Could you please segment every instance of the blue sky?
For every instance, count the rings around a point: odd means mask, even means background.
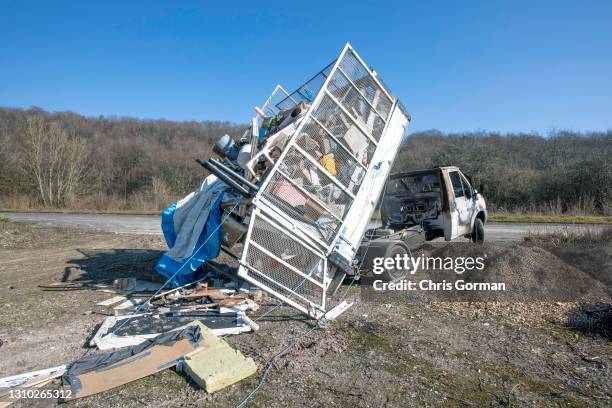
[[[2,0],[0,16],[0,105],[14,107],[38,106],[51,111],[70,110],[81,114],[179,120],[228,120],[245,124],[277,83],[293,89],[337,56],[346,41],[350,42],[369,65],[373,66],[414,117],[411,130],[439,129],[443,131],[535,131],[545,134],[555,129],[600,130],[612,129],[612,1],[473,1],[367,2],[351,1],[261,2],[228,0],[221,2],[159,1],[41,2]]]

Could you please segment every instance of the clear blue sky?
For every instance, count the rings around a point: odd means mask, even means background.
[[[604,130],[612,128],[612,1],[400,1],[393,3],[374,2],[302,1],[264,2],[227,0],[214,2],[166,1],[2,1],[0,11],[0,105],[15,107],[38,106],[51,111],[70,110],[84,115],[127,116],[176,120],[227,120],[244,123],[253,115],[252,107],[263,102],[277,82],[292,90],[335,57],[348,40],[368,63],[375,68],[413,116],[412,130],[472,131],[476,130],[548,132],[553,129]]]

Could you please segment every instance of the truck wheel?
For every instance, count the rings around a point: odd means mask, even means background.
[[[392,282],[400,280],[406,277],[407,272],[404,268],[397,269],[395,264],[393,269],[385,269],[382,275],[383,280],[388,282]],[[403,257],[408,252],[405,246],[400,244],[390,244],[385,252],[385,258],[395,258],[397,254]]]
[[[476,218],[474,222],[473,230],[471,236],[472,242],[479,244],[483,244],[484,240],[484,225],[481,219],[477,218]]]

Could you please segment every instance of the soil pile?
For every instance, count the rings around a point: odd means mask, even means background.
[[[454,271],[440,270],[422,271],[434,281],[444,279],[452,281],[463,280],[467,283],[505,283],[505,291],[462,291],[469,297],[501,301],[530,302],[588,302],[609,301],[611,292],[609,287],[589,274],[569,264],[547,250],[537,246],[523,243],[510,246],[487,245],[479,246],[466,243],[454,243],[441,248],[435,249],[425,256],[456,259],[471,257],[484,259],[484,267],[481,271],[476,269],[459,274]],[[453,290],[449,294],[458,294],[460,298],[462,292]]]

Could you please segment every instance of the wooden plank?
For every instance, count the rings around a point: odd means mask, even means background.
[[[124,296],[118,295],[101,302],[100,302],[95,305],[102,306],[110,306],[120,302],[120,301],[124,301],[128,299]]]

